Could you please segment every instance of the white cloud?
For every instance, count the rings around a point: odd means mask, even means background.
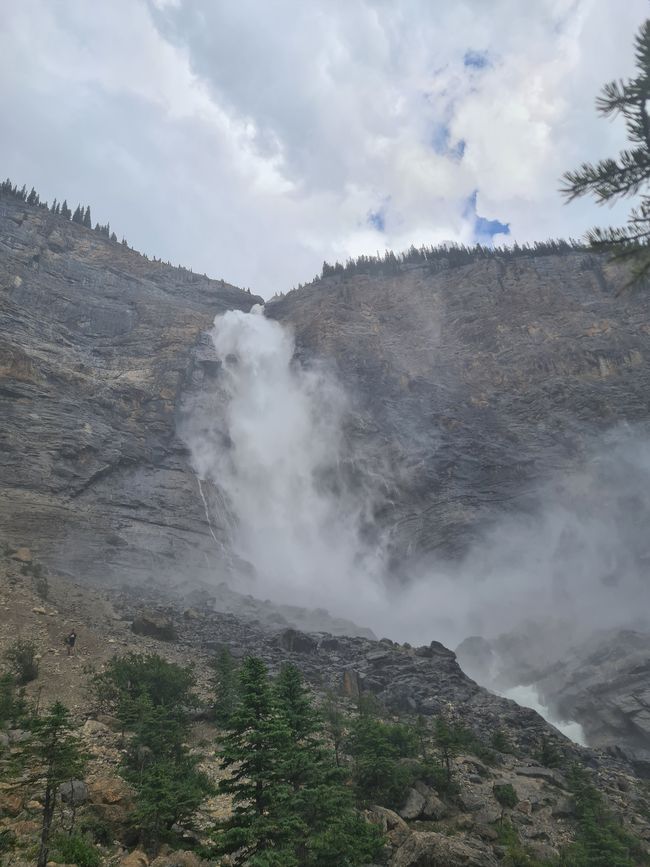
[[[478,212],[510,224],[513,239],[524,240],[562,235],[578,236],[593,223],[623,219],[626,207],[603,212],[586,200],[565,208],[557,192],[559,175],[580,162],[613,153],[625,141],[620,124],[610,124],[596,117],[592,103],[603,81],[633,72],[632,39],[648,8],[643,0],[614,5],[607,0],[541,0],[537,3],[424,0],[316,0],[307,4],[292,0],[229,0],[216,4],[207,0],[121,0],[92,6],[81,0],[25,0],[4,10],[0,42],[1,172],[38,188],[44,196],[90,202],[96,219],[109,220],[138,247],[268,294],[311,278],[325,259],[448,239],[471,240],[472,226],[463,215],[466,198],[478,188]],[[383,207],[384,233],[367,225],[367,214]],[[486,59],[486,65],[464,66],[467,51]]]

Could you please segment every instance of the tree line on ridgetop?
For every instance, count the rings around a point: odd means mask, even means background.
[[[84,227],[93,231],[90,206],[77,205],[76,209],[72,212],[65,198],[60,204],[55,198],[51,205],[41,199],[33,186],[28,193],[26,184],[20,188],[8,178],[0,184],[0,198],[10,198],[43,209],[56,216]],[[113,243],[118,244],[118,238],[114,231],[111,231],[110,223],[102,224],[96,222],[93,230]],[[180,265],[174,265],[169,261],[165,261],[153,255],[151,261],[172,267],[191,275],[195,274],[191,268],[186,268]],[[120,245],[136,252],[123,236]],[[145,259],[149,261],[149,256],[145,253],[137,253]],[[250,294],[250,288],[243,290]],[[222,277],[218,282],[225,283]],[[207,279],[206,273],[200,275]]]
[[[55,215],[83,226],[89,229],[93,229],[90,206],[77,205],[73,213],[69,206],[66,199],[61,203],[54,199],[50,207],[46,201],[41,201],[40,196],[32,186],[28,194],[26,184],[20,188],[8,178],[0,184],[0,197],[10,197],[34,206],[40,207]],[[108,238],[115,243],[119,242],[115,233],[111,231],[109,223],[103,225],[97,222],[93,230]],[[124,247],[129,245],[124,237],[121,242]]]
[[[511,246],[468,245],[449,243],[439,245],[411,246],[408,250],[398,253],[390,250],[374,255],[361,255],[355,258],[349,258],[345,263],[337,262],[330,264],[324,261],[320,277],[322,279],[336,275],[375,274],[394,274],[410,266],[428,267],[432,272],[447,267],[455,267],[473,262],[477,259],[511,259],[527,256],[561,255],[578,250],[586,251],[589,247],[576,240],[551,239],[546,241],[520,245],[516,242]]]

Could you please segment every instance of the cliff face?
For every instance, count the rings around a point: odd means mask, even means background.
[[[0,200],[0,536],[9,543],[27,543],[45,563],[83,578],[102,580],[174,576],[180,563],[196,575],[220,565],[219,546],[208,529],[202,502],[183,447],[175,435],[175,411],[195,343],[217,313],[233,308],[246,310],[261,300],[233,286],[152,261],[79,225],[10,199]]]
[[[552,471],[572,467],[589,442],[589,434],[620,422],[647,419],[650,382],[649,330],[646,292],[616,294],[624,281],[623,273],[596,255],[574,250],[566,254],[484,259],[455,268],[405,267],[400,274],[329,276],[267,305],[267,314],[293,326],[301,358],[329,358],[355,401],[350,440],[364,439],[363,451],[374,464],[380,459],[391,487],[378,514],[383,525],[392,528],[396,561],[433,550],[456,554],[500,512],[529,508],[528,493]]]

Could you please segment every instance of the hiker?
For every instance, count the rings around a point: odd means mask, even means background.
[[[74,628],[66,638],[65,641],[67,649],[67,656],[76,655],[75,645],[77,636],[74,630]]]

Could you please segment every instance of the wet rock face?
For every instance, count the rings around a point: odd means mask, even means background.
[[[572,648],[565,658],[541,673],[537,686],[544,698],[559,714],[580,722],[591,745],[601,748],[611,747],[621,751],[642,777],[650,778],[650,635],[629,630],[612,630],[605,633],[600,633]]]
[[[156,577],[178,579],[177,562],[183,561],[186,574],[213,571],[219,559],[217,545],[208,530],[205,515],[184,448],[175,436],[175,411],[195,343],[217,314],[231,308],[246,309],[260,300],[230,285],[149,260],[86,229],[26,204],[3,198],[0,207],[0,537],[16,545],[27,539],[39,559],[60,569],[96,580]]]
[[[383,473],[391,489],[378,503],[378,520],[392,531],[396,564],[432,551],[457,554],[498,514],[530,507],[530,491],[550,473],[574,466],[584,448],[586,435],[624,420],[646,419],[650,372],[646,295],[639,293],[615,296],[623,275],[592,254],[574,252],[561,256],[534,256],[513,260],[478,260],[466,266],[434,272],[416,266],[395,275],[327,277],[267,305],[266,314],[294,326],[300,358],[328,359],[347,388],[354,405],[347,438],[358,468],[366,460],[375,474]]]

